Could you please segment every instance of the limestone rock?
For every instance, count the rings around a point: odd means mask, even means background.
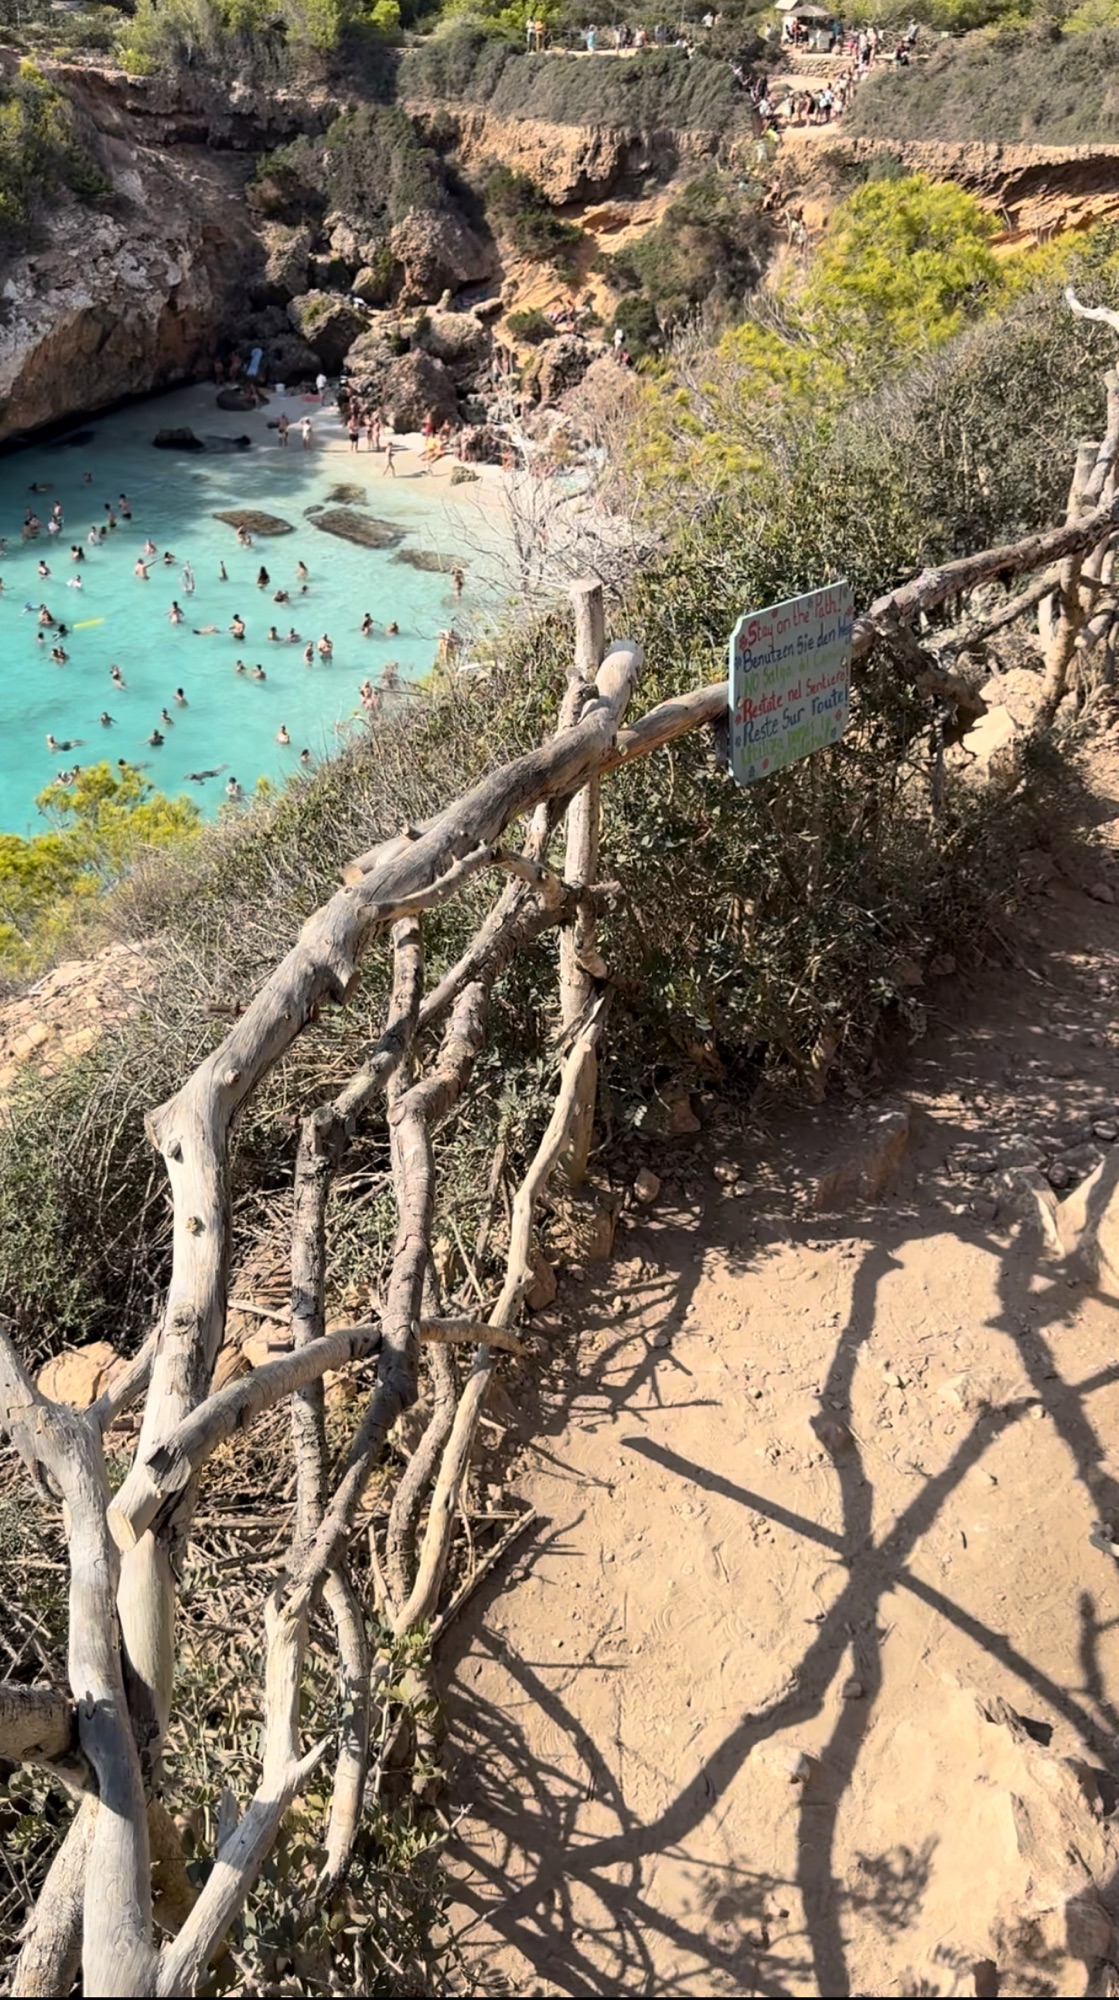
[[[458,380],[470,379],[488,366],[492,348],[492,339],[489,329],[471,313],[434,310],[427,317],[427,325],[415,343],[450,369]]]
[[[465,285],[487,278],[493,269],[494,253],[457,214],[449,210],[438,211],[416,208],[395,225],[389,238],[393,254],[404,270],[404,292],[415,300],[436,302],[447,289],[453,293]]]
[[[382,394],[382,407],[389,422],[398,433],[419,432],[427,415],[431,413],[437,425],[446,420],[456,421],[458,416],[458,400],[453,378],[443,364],[426,353],[414,352],[401,357],[393,363],[385,378]]]
[[[816,1211],[843,1208],[858,1200],[877,1201],[893,1184],[905,1160],[911,1138],[911,1112],[906,1104],[879,1114],[860,1140],[842,1160],[819,1173],[811,1190],[811,1205]]]
[[[1022,730],[1007,707],[992,707],[966,734],[964,746],[978,765],[987,772],[1012,765],[1016,753],[1015,747]]]
[[[347,357],[347,374],[362,399],[376,406],[381,402],[386,379],[395,361],[400,358],[398,340],[383,321],[367,328],[353,344]]]
[[[534,354],[523,375],[523,392],[539,405],[553,403],[566,391],[581,382],[597,352],[577,335],[565,334],[543,342]]]
[[[327,373],[337,373],[366,324],[364,316],[343,297],[334,293],[312,290],[290,301],[288,315],[293,331],[311,346]]]
[[[402,531],[391,524],[347,507],[319,508],[309,517],[314,527],[367,548],[378,549],[394,548],[402,539]]]
[[[1119,1281],[1119,1152],[1111,1151],[1099,1164],[1057,1207],[1053,1218],[1061,1249],[1065,1256],[1093,1282],[1113,1289]]]
[[[476,471],[462,464],[455,464],[452,469],[449,484],[453,486],[469,483],[475,483],[479,480],[480,476]]]
[[[293,524],[282,518],[262,510],[250,508],[236,508],[215,512],[213,518],[233,527],[243,529],[254,536],[271,537],[280,536],[293,532]]]
[[[265,302],[285,306],[292,298],[306,291],[313,236],[309,228],[270,222],[263,225],[261,233],[266,251],[264,273],[260,293]]]
[[[78,1349],[66,1350],[48,1360],[37,1377],[37,1385],[44,1396],[82,1410],[89,1408],[106,1389],[112,1377],[124,1364],[108,1342],[97,1341]]]
[[[371,306],[383,306],[391,299],[394,287],[393,265],[387,257],[374,264],[359,265],[351,281],[352,293]]]
[[[152,440],[153,446],[160,449],[196,452],[205,450],[204,444],[189,427],[161,428]]]
[[[217,408],[229,412],[245,412],[257,408],[257,399],[252,390],[245,386],[233,385],[219,391],[216,398]]]
[[[642,1168],[636,1176],[633,1185],[634,1198],[641,1204],[647,1205],[656,1200],[662,1185],[659,1177],[648,1168]]]
[[[702,1126],[693,1109],[690,1098],[686,1092],[679,1091],[668,1100],[669,1122],[668,1130],[671,1137],[691,1136],[701,1131]]]
[[[267,375],[270,381],[290,385],[313,379],[321,367],[319,357],[309,343],[293,332],[289,331],[272,337],[263,342]]]
[[[533,1311],[543,1310],[554,1301],[558,1288],[555,1273],[552,1266],[540,1252],[535,1251],[532,1258],[533,1281],[525,1295],[525,1304]]]

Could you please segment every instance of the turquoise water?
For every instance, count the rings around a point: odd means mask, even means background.
[[[232,776],[249,792],[259,776],[280,781],[298,769],[301,749],[328,756],[359,711],[359,685],[395,660],[405,682],[431,669],[440,631],[452,625],[467,635],[494,602],[494,585],[479,574],[502,539],[499,511],[472,485],[449,489],[449,462],[421,477],[417,451],[402,453],[395,481],[383,476],[381,457],[338,449],[338,418],[292,396],[257,413],[230,415],[217,411],[211,389],[192,389],[146,402],[82,427],[94,433],[87,444],[40,443],[0,460],[0,577],[0,831],[42,831],[34,796],[63,768],[125,757],[168,794],[190,793],[207,813],[217,812]],[[368,550],[315,528],[305,514],[342,481],[365,486],[367,511],[404,531],[399,550]],[[186,425],[198,436],[249,434],[250,451],[207,454],[154,450],[150,441],[158,429]],[[256,507],[294,523],[295,533],[255,540],[247,550],[213,513],[234,507]],[[268,423],[283,406],[296,422],[308,409],[316,432],[314,447],[280,449]],[[396,558],[410,549],[461,562],[467,576],[463,598],[455,601],[449,575],[426,572]],[[37,620],[24,604],[46,604],[56,621],[69,625],[66,665],[52,663],[53,632],[39,645]],[[304,666],[301,646],[326,632],[334,642],[333,660]],[[99,549],[86,546],[90,526],[104,522],[106,500],[116,507],[119,524]],[[149,535],[160,551],[146,583],[135,577],[134,566]],[[44,523],[37,541],[21,542],[21,524],[30,505]],[[236,658],[266,669],[262,684],[234,674]],[[65,510],[62,533],[48,536],[45,523],[56,500]],[[270,625],[301,633],[301,645],[267,641]],[[295,567],[301,559],[309,570],[308,595],[300,597]],[[195,594],[185,592],[180,573],[188,560],[194,570]],[[196,785],[187,774],[221,766],[221,775]],[[366,610],[376,620],[376,635],[363,639],[359,627]],[[247,634],[239,643],[226,630],[239,612]],[[172,626],[167,615],[176,598],[187,622]],[[132,521],[119,520],[120,493],[131,501]],[[45,734],[81,747],[49,751]],[[218,624],[218,635],[195,637],[192,627]],[[167,738],[162,748],[145,741],[157,725]],[[109,678],[115,662],[128,684],[122,691]],[[276,588],[291,590],[290,605],[272,602]],[[69,559],[72,542],[86,553],[80,566]],[[255,584],[261,564],[270,574],[266,590]],[[282,724],[292,738],[288,748],[275,741]],[[44,581],[36,573],[41,558],[52,572]],[[396,620],[400,635],[385,636],[384,625]]]

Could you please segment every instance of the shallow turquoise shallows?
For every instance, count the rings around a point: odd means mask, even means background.
[[[125,757],[168,794],[190,793],[208,814],[217,811],[234,776],[248,793],[261,775],[278,782],[297,770],[303,749],[318,759],[334,751],[360,709],[359,686],[395,661],[406,683],[431,669],[442,629],[469,632],[497,596],[487,560],[501,545],[502,532],[492,488],[449,485],[450,461],[421,477],[417,450],[401,452],[396,480],[384,476],[380,456],[339,449],[338,417],[292,395],[250,415],[220,413],[209,388],[149,400],[84,427],[87,441],[40,443],[0,460],[0,578],[0,830],[31,834],[44,828],[34,797],[62,768]],[[365,487],[364,511],[402,532],[396,549],[367,549],[316,528],[306,509],[324,506],[340,481]],[[251,450],[195,453],[153,449],[156,430],[187,425],[201,438],[250,435]],[[213,516],[231,508],[256,508],[292,523],[296,531],[238,546],[234,529]],[[456,601],[449,575],[401,560],[411,553],[456,562],[465,570],[465,594]],[[38,643],[40,603],[71,630],[61,642],[69,660],[53,663],[54,630]],[[333,659],[305,666],[301,648],[326,633],[333,642]],[[91,527],[107,521],[107,502],[119,521],[100,548],[87,544]],[[290,445],[281,451],[272,423],[282,408],[293,418]],[[146,583],[134,571],[149,536],[159,550]],[[34,508],[44,527],[36,541],[20,540],[26,509]],[[270,626],[299,632],[300,644],[268,641]],[[303,451],[296,427],[309,414],[314,443]],[[55,502],[64,509],[61,533],[46,533]],[[243,641],[228,633],[236,613],[246,622]],[[300,596],[298,562],[310,572],[307,594]],[[220,775],[196,784],[189,774],[221,768]],[[376,622],[372,638],[360,634],[365,612]],[[182,625],[168,619],[174,599],[184,612]],[[155,727],[166,736],[161,748],[146,742]],[[132,520],[121,518],[120,494],[131,503]],[[193,570],[194,594],[183,585],[185,564]],[[193,627],[217,625],[215,635],[196,636]],[[122,690],[110,677],[115,663],[127,684]],[[290,603],[274,603],[276,589],[290,591]],[[259,662],[267,679],[248,677]]]

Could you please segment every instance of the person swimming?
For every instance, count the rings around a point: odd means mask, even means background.
[[[80,545],[71,545],[69,552],[70,560],[79,564],[85,561],[85,555]]]
[[[220,627],[215,623],[210,623],[199,628],[192,628],[194,636],[204,636],[218,634]]]
[[[286,746],[290,745],[291,740],[289,732],[284,724],[281,724],[276,734],[275,740],[279,744]]]
[[[61,741],[56,740],[53,734],[47,733],[46,738],[46,743],[48,750],[52,755],[68,752],[82,745],[83,739],[69,739]]]
[[[305,665],[312,666],[314,659],[314,648],[313,643],[309,642],[303,648],[302,658]]]
[[[99,718],[99,721],[102,727],[108,727],[113,725],[115,720],[110,713],[106,711],[102,711]]]
[[[164,743],[165,739],[158,727],[155,727],[146,741],[151,747],[161,747]]]
[[[134,565],[134,575],[145,581],[149,580],[149,574],[151,563],[139,557]]]
[[[185,706],[189,705],[183,689],[179,687],[174,692],[173,698],[177,705],[181,706]]]
[[[360,629],[361,635],[367,637],[372,635],[374,631],[374,622],[371,614],[367,611],[362,620]]]
[[[200,783],[210,778],[220,775],[225,768],[225,765],[199,771],[194,771],[186,774],[187,781],[191,782]]]
[[[174,625],[178,625],[184,622],[184,614],[177,600],[173,600],[168,615],[169,621]]]
[[[238,658],[235,663],[234,671],[236,675],[245,675],[247,670],[242,659]]]
[[[115,664],[110,667],[110,677],[115,685],[122,689],[127,687],[121,668]]]
[[[51,573],[50,569],[44,560],[40,559],[37,565],[37,572],[40,578],[44,579],[49,577]]]
[[[296,578],[299,583],[304,584],[308,581],[309,573],[307,566],[302,560],[297,562],[296,571]]]
[[[59,646],[52,647],[51,655],[52,661],[59,665],[68,663],[69,656],[63,647]]]
[[[170,714],[166,707],[161,709],[161,714],[160,718],[164,725],[169,727],[174,726],[174,719]]]
[[[56,621],[45,604],[40,604],[37,616],[37,621],[40,626],[45,627],[49,627],[54,625]]]
[[[310,767],[313,763],[313,759],[312,754],[308,747],[300,751],[299,760],[300,764],[305,767]]]
[[[83,578],[79,575],[75,575],[67,580],[67,587],[79,591],[83,589]]]
[[[261,566],[256,580],[256,584],[259,589],[264,589],[268,587],[270,582],[270,577],[266,568]]]
[[[224,562],[219,560],[219,581],[228,581],[228,577]]]
[[[145,541],[143,545],[143,551],[144,555],[154,558],[158,553],[158,549],[157,545],[149,536]]]
[[[231,776],[225,788],[226,795],[230,800],[239,801],[244,797],[243,789],[235,777]]]
[[[386,624],[385,631],[386,636],[395,636],[399,634],[399,624],[394,620]]]
[[[301,636],[292,626],[286,636],[286,643],[293,644],[297,644],[301,642]],[[0,588],[2,588],[2,580],[0,580]]]
[[[317,650],[320,657],[325,660],[331,659],[333,655],[333,644],[328,634],[324,633],[318,642]]]
[[[168,550],[164,552],[162,559],[164,566],[173,566],[177,562],[177,558],[173,552]]]
[[[280,642],[281,637],[275,625],[271,625],[266,636],[269,641],[276,642]]]
[[[251,671],[249,677],[255,681],[260,682],[265,681],[267,677],[265,671],[260,663],[256,663]]]
[[[243,639],[246,631],[245,622],[238,612],[234,617],[228,629],[231,636],[238,640]]]
[[[290,594],[287,590],[279,589],[273,595],[273,602],[279,604],[286,604],[290,603]]]

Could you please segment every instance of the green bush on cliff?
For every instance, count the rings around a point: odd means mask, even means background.
[[[759,205],[760,189],[713,170],[689,183],[670,203],[660,224],[609,260],[610,281],[625,292],[640,292],[655,310],[659,330],[667,331],[701,305],[723,311],[742,304],[762,275],[772,237],[772,227]]]
[[[111,187],[82,137],[71,99],[47,80],[31,61],[23,60],[13,78],[0,83],[0,247],[17,245],[27,239],[38,216],[68,192],[93,205],[107,198]]]
[[[123,771],[102,763],[82,769],[73,786],[49,785],[36,800],[50,830],[30,838],[0,833],[0,979],[27,974],[40,966],[60,938],[72,932],[83,911],[93,906],[108,884],[149,850],[178,845],[196,832],[201,816],[191,800],[163,797],[131,767]]]
[[[335,120],[321,138],[302,137],[264,157],[259,166],[256,180],[249,189],[250,200],[290,219],[317,216],[335,209],[374,231],[386,222],[391,226],[417,209],[438,210],[446,201],[442,165],[436,153],[422,145],[408,116],[396,106],[366,105]]]
[[[976,37],[942,46],[925,62],[896,74],[872,74],[862,85],[844,122],[848,132],[898,142],[934,139],[941,142],[1061,145],[1114,143],[1119,132],[1119,108],[1113,83],[1119,58],[1119,16],[1112,15],[1113,25],[1042,41],[1033,34],[993,40]]]
[[[122,21],[118,51],[123,66],[132,74],[189,69],[251,76],[258,81],[287,81],[308,64],[336,53],[351,37],[371,36],[375,41],[396,40],[401,25],[399,0],[137,0],[133,14]]]
[[[496,163],[487,173],[482,186],[487,217],[491,224],[501,231],[519,254],[531,260],[549,263],[561,270],[573,268],[575,257],[584,239],[581,230],[559,217],[537,184],[529,175]]]

